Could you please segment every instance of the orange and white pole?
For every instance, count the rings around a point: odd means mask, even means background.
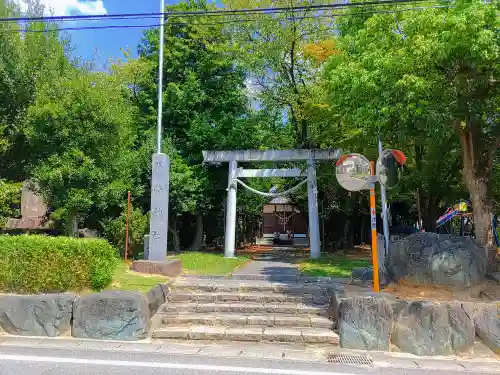
[[[376,293],[380,291],[379,278],[378,255],[377,242],[377,223],[376,208],[375,187],[375,183],[373,180],[370,184],[370,201],[371,223],[372,251],[373,275],[373,289]],[[375,162],[371,161],[371,174],[373,178],[375,175]]]

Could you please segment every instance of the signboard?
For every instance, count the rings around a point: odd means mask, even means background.
[[[395,188],[399,183],[401,179],[402,171],[402,167],[406,161],[406,157],[401,151],[397,150],[392,150],[384,150],[382,154],[377,161],[376,166],[376,172],[379,182],[388,189]]]
[[[345,189],[349,191],[359,191],[367,188],[371,179],[371,169],[370,162],[363,155],[357,154],[349,154],[341,157],[336,164],[336,178],[340,185]]]
[[[374,228],[376,231],[377,227],[377,220],[376,209],[374,208],[372,209],[371,210],[371,227],[372,231]]]

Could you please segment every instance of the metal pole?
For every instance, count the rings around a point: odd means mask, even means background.
[[[165,8],[164,4],[164,0],[160,0],[161,6],[161,14],[159,34],[160,34],[159,43],[159,66],[158,95],[158,103],[157,126],[157,153],[162,153],[162,113],[163,77],[163,67],[164,45],[164,25],[165,19],[164,12]]]
[[[308,161],[308,167],[307,174],[308,184],[307,182],[308,190],[309,235],[310,237],[310,255],[311,259],[317,259],[321,257],[320,242],[319,221],[317,197],[317,187],[315,163],[314,159],[311,156]]]
[[[387,256],[389,249],[389,229],[388,216],[389,212],[387,204],[387,199],[386,188],[380,183],[381,193],[382,216],[383,222],[384,241],[385,247],[385,253]],[[381,140],[379,136],[378,142],[378,146],[379,158],[383,156],[383,148]]]
[[[125,237],[125,250],[124,259],[127,260],[129,249],[129,222],[131,207],[131,193],[132,192],[128,191],[127,208],[126,220]]]
[[[167,255],[168,233],[168,215],[169,193],[169,175],[170,161],[167,155],[162,153],[162,122],[163,76],[164,38],[164,0],[160,0],[161,6],[161,12],[159,36],[158,79],[158,102],[157,125],[157,143],[156,152],[152,158],[151,198],[150,230],[148,260],[164,262]]]
[[[379,278],[378,260],[377,239],[377,232],[376,228],[377,224],[376,210],[375,187],[375,181],[370,184],[370,201],[371,223],[372,249],[373,276],[373,289],[376,293],[380,291]],[[372,170],[372,175],[376,174],[375,173],[375,164],[372,160],[371,164]]]
[[[235,255],[235,241],[236,219],[237,186],[235,181],[237,170],[237,162],[233,160],[229,162],[228,186],[226,216],[225,239],[225,258],[233,258]]]
[[[421,232],[422,231],[423,225],[421,213],[420,195],[420,192],[418,188],[417,189],[417,201],[418,219],[418,228]]]

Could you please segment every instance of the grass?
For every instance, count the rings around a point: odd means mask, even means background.
[[[311,259],[304,261],[299,264],[299,268],[304,275],[309,276],[346,277],[350,277],[354,268],[371,266],[371,262],[369,260],[361,259],[351,259],[341,256],[329,256],[313,260]]]
[[[137,291],[145,293],[149,291],[153,287],[158,284],[166,283],[169,279],[163,276],[143,274],[132,271],[130,271],[130,264],[126,262],[120,262],[115,272],[111,286],[107,289],[116,290],[120,290]]]
[[[183,264],[183,273],[187,274],[208,275],[227,275],[250,260],[246,257],[224,258],[223,254],[215,253],[193,252],[187,252],[170,257],[174,259],[181,259]],[[166,283],[169,279],[163,276],[144,274],[138,273],[130,270],[130,263],[121,261],[115,272],[112,283],[107,290],[120,290],[137,291],[145,293],[158,284]]]
[[[233,272],[237,268],[243,265],[249,261],[249,258],[240,256],[233,258],[224,258],[224,255],[220,253],[196,252],[192,252],[190,251],[174,256],[174,258],[182,260],[183,268],[183,273],[189,274],[206,275],[227,275]]]

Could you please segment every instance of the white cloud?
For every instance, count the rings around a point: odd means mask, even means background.
[[[107,11],[102,0],[40,0],[40,3],[45,6],[45,15],[64,16],[75,15],[77,14],[88,15],[107,14]],[[25,1],[21,0],[20,3],[21,11],[26,11],[27,5]]]

